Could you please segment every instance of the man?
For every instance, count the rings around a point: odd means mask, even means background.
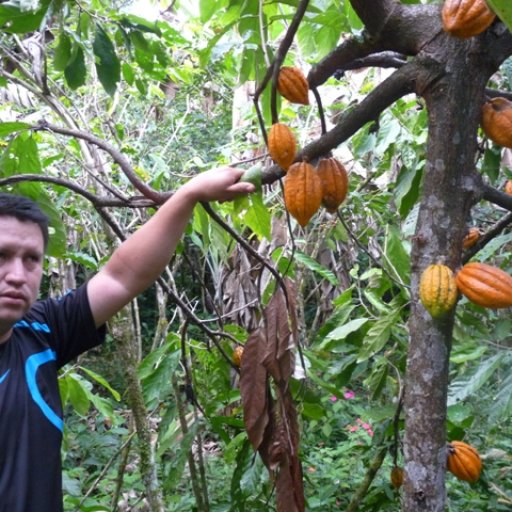
[[[243,171],[226,167],[202,173],[189,181],[164,203],[150,220],[115,250],[107,264],[85,284],[60,299],[37,300],[43,271],[43,258],[48,239],[48,221],[35,203],[22,197],[0,194],[0,512],[58,512],[63,510],[60,453],[63,427],[62,410],[58,386],[58,369],[83,352],[103,342],[105,322],[157,279],[171,258],[198,201],[227,200],[254,191],[254,185],[238,181]]]

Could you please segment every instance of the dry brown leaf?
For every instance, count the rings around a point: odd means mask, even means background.
[[[244,355],[242,359],[240,371],[240,390],[243,407],[245,425],[248,436],[255,450],[258,449],[264,437],[265,430],[269,421],[268,404],[269,387],[267,370],[260,362],[261,357],[260,353],[265,347],[265,339],[261,329],[258,329],[251,334],[244,347]]]

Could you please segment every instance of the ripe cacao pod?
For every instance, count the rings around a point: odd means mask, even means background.
[[[317,167],[317,172],[322,185],[322,203],[329,213],[333,213],[337,211],[338,207],[342,204],[346,197],[348,189],[348,175],[344,166],[336,158],[322,158]]]
[[[486,30],[492,23],[496,16],[484,0],[445,0],[442,10],[442,22],[444,31],[454,36],[461,38],[468,38],[479,34]]]
[[[479,229],[476,227],[473,227],[469,228],[466,234],[463,239],[463,249],[467,249],[470,248],[475,245],[480,238],[481,234]]]
[[[244,348],[243,346],[236,346],[233,352],[232,357],[232,361],[235,366],[240,367],[241,365],[241,361],[243,356]]]
[[[486,101],[482,107],[481,124],[483,130],[487,137],[497,144],[506,147],[512,148],[512,102],[506,98],[502,97],[495,97]]]
[[[455,279],[458,289],[472,302],[483,307],[492,308],[503,308],[512,306],[512,277],[507,273],[499,268],[479,262],[470,262],[462,267],[456,275]]]
[[[420,279],[419,292],[420,299],[423,305],[433,318],[437,318],[442,316],[451,310],[457,302],[458,292],[453,273],[449,267],[441,264],[431,264],[423,272]]]
[[[277,83],[277,89],[280,94],[291,102],[306,105],[310,104],[308,95],[309,89],[309,85],[307,79],[301,70],[297,67],[283,66],[280,70]]]
[[[512,180],[507,180],[505,184],[505,193],[512,195]]]
[[[396,489],[400,488],[402,486],[404,478],[404,469],[398,466],[394,466],[391,471],[390,475],[390,479],[392,486]]]
[[[306,162],[296,162],[290,166],[284,180],[284,199],[286,208],[291,215],[297,220],[302,227],[305,227],[308,222],[321,205],[322,195],[322,186],[319,178],[313,166]]]
[[[457,477],[458,479],[474,483],[479,479],[482,468],[482,464],[480,456],[477,450],[472,446],[461,441],[453,441],[448,444],[447,469]]]
[[[290,128],[286,125],[282,123],[276,123],[271,126],[268,137],[268,147],[269,153],[273,160],[286,171],[293,162],[295,158],[296,150],[296,140]]]

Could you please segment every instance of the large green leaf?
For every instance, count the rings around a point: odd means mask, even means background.
[[[508,0],[486,0],[488,4],[501,20],[506,24],[508,28],[512,31],[512,3]]]
[[[97,25],[93,45],[93,49],[96,60],[95,64],[98,77],[106,92],[112,96],[115,92],[121,76],[121,66],[111,39],[101,25]]]
[[[0,124],[0,137],[2,137],[10,134],[16,132],[26,129],[27,129],[31,126],[29,124],[21,122],[3,122],[1,123]]]
[[[334,285],[338,285],[339,281],[334,273],[320,264],[313,258],[301,251],[297,250],[294,254],[294,258],[301,263],[307,268],[312,271],[316,273],[320,276],[325,279],[330,283]]]
[[[86,70],[84,52],[82,48],[77,45],[72,52],[72,56],[64,71],[66,81],[69,87],[74,90],[85,84],[86,78]]]
[[[41,26],[50,5],[50,0],[42,0],[37,10],[31,10],[23,9],[22,6],[8,5],[0,5],[0,28],[3,32],[20,34],[38,30]]]
[[[473,394],[486,383],[487,383],[494,373],[502,364],[503,354],[497,354],[482,362],[471,374],[462,376],[451,383],[448,395],[448,406],[453,405],[460,401],[465,399]]]

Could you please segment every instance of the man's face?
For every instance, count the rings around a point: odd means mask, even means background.
[[[37,298],[42,275],[42,267],[44,252],[44,241],[40,227],[35,223],[21,221],[13,217],[0,216],[0,344],[8,339],[12,325],[22,318]]]

